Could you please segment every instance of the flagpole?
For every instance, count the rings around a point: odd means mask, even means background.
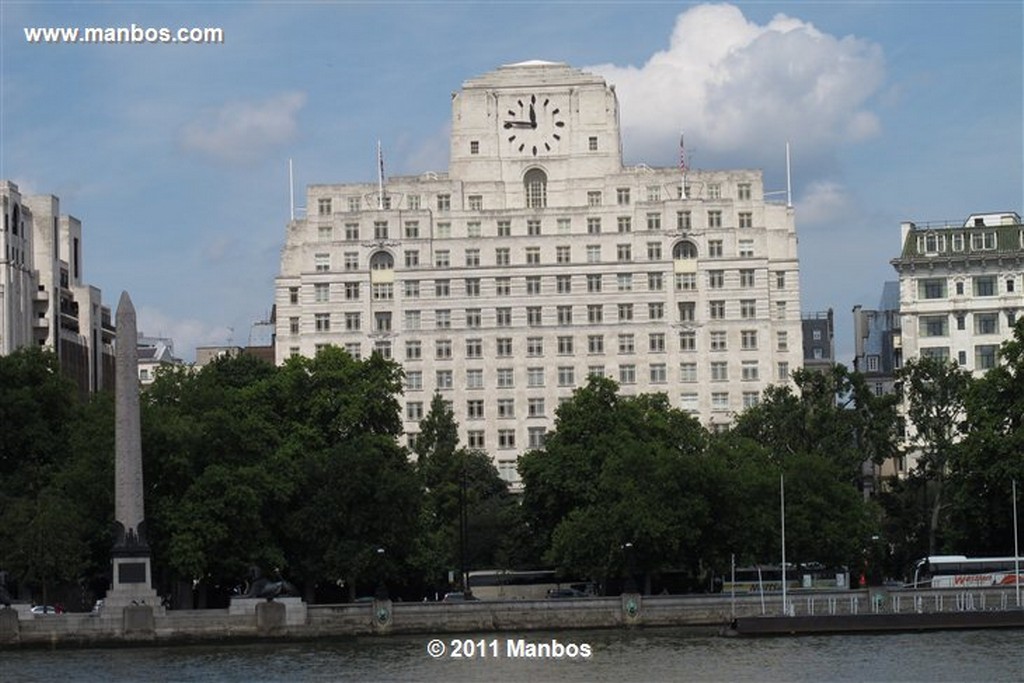
[[[687,168],[685,158],[685,153],[684,136],[682,132],[680,135],[679,152],[679,164],[681,175],[681,180],[680,199],[688,199],[686,187],[686,174]]]
[[[380,140],[378,138],[377,145],[378,169],[379,194],[378,192],[378,210],[384,210],[384,165],[381,144]]]
[[[785,523],[785,508],[784,485],[784,475],[780,473],[780,497],[781,519],[782,562],[781,570],[782,584],[782,592],[783,614],[788,616],[787,597],[786,554]]]

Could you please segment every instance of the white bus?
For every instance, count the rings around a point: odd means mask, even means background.
[[[1018,576],[1015,572],[1016,567],[1024,568],[1024,558],[1007,557],[971,558],[961,555],[940,555],[922,558],[915,563],[913,581],[910,587],[917,588],[970,588],[994,586],[1014,586],[1018,581],[1024,584],[1024,572]]]

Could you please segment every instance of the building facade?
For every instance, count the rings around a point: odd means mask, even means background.
[[[100,290],[84,282],[82,254],[82,226],[78,219],[60,213],[59,199],[52,195],[22,196],[16,184],[0,180],[0,200],[3,212],[3,226],[0,235],[0,353],[7,354],[23,346],[36,345],[51,349],[57,354],[63,371],[76,382],[83,393],[112,388],[114,375],[113,346],[115,331],[109,307],[103,305]]]
[[[900,282],[887,280],[884,284],[879,304],[876,309],[864,309],[860,304],[853,308],[853,322],[855,353],[852,366],[855,371],[862,374],[877,396],[894,392],[895,373],[902,365],[902,352],[900,306]]]
[[[617,95],[603,79],[559,63],[529,62],[504,67],[468,82],[453,96],[450,170],[365,183],[308,186],[306,216],[289,223],[276,290],[276,362],[334,343],[358,357],[377,352],[400,361],[405,368],[404,411],[406,434],[412,439],[436,391],[451,401],[463,444],[490,452],[502,476],[513,482],[518,454],[542,445],[558,404],[595,374],[615,378],[624,393],[660,392],[710,426],[729,424],[735,414],[756,403],[767,384],[786,381],[803,364],[797,243],[792,207],[766,201],[760,170],[700,171],[622,165]]]
[[[1024,309],[1024,234],[1019,215],[1013,212],[974,214],[961,224],[919,224],[904,222],[901,226],[902,252],[892,263],[899,276],[901,331],[900,337],[903,358],[932,357],[951,360],[978,375],[995,366],[999,345],[1011,336],[1014,323]]]
[[[829,371],[836,362],[835,355],[834,332],[834,314],[832,308],[825,311],[806,313],[802,316],[802,333],[803,363],[804,368],[810,370]]]

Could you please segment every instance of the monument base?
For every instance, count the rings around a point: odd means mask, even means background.
[[[284,623],[288,626],[300,626],[307,624],[307,607],[300,597],[285,597],[281,598],[274,598],[272,602],[284,605]],[[264,598],[253,598],[231,597],[229,609],[229,615],[238,615],[259,614],[258,606],[269,602]]]
[[[120,617],[124,608],[145,605],[151,607],[155,615],[163,615],[165,611],[157,593],[152,587],[150,557],[145,556],[114,556],[113,561],[113,585],[106,595],[101,613],[106,616],[115,616]]]

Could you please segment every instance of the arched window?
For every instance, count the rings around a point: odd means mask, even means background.
[[[539,169],[536,168],[528,170],[524,177],[524,180],[527,208],[546,208],[546,190],[547,180],[546,173]]]
[[[673,260],[693,259],[697,259],[697,248],[694,243],[686,240],[684,240],[677,243],[673,248]]]
[[[374,253],[370,260],[370,266],[371,270],[394,270],[394,260],[391,254],[383,251]]]

